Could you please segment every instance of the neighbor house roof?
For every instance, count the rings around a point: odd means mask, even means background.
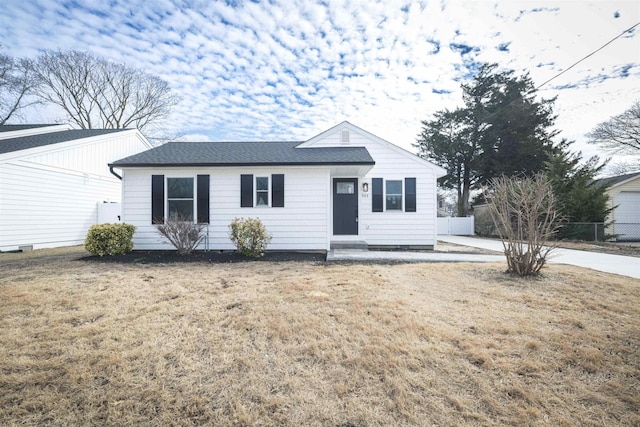
[[[367,150],[362,147],[333,147],[311,148],[295,148],[301,142],[171,142],[155,148],[117,161],[109,165],[113,167],[187,166],[235,166],[268,165],[370,165],[376,164]]]
[[[129,129],[84,129],[82,130],[70,130],[25,136],[0,140],[0,154],[8,153],[38,147],[60,143],[73,140],[97,136],[122,131]]]
[[[626,181],[634,178],[640,176],[640,172],[633,173],[622,175],[611,177],[600,179],[596,181],[596,185],[598,188],[603,187],[611,187]]]
[[[40,128],[45,127],[58,126],[55,124],[24,124],[8,125],[4,124],[6,125],[0,125],[0,132],[10,132],[22,130]]]

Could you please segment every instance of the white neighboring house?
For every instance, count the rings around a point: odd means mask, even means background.
[[[611,177],[598,180],[598,185],[607,187],[607,193],[609,197],[609,207],[614,208],[608,217],[606,221],[614,224],[607,228],[607,233],[616,235],[617,241],[640,241],[640,172]]]
[[[122,170],[123,182],[122,209],[124,222],[135,225],[134,249],[172,249],[153,224],[162,223],[177,214],[207,225],[207,239],[200,249],[223,250],[235,249],[229,238],[229,225],[235,217],[259,217],[273,237],[268,250],[303,250],[326,251],[332,247],[347,246],[362,246],[386,248],[433,248],[436,244],[437,178],[446,174],[445,170],[346,121],[304,142],[173,142],[136,155],[113,162],[110,166]]]
[[[102,130],[76,130],[67,125],[0,125],[0,252],[19,249],[56,247],[82,244],[90,226],[97,223],[98,202],[120,202],[121,182],[109,169],[108,162],[150,149],[151,145],[137,129]]]

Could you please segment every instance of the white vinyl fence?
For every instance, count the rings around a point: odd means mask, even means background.
[[[97,214],[98,212],[97,224],[112,223],[117,223],[121,222],[121,203],[115,203],[99,202],[97,207],[98,207]]]
[[[437,235],[474,235],[474,216],[468,217],[437,217]]]

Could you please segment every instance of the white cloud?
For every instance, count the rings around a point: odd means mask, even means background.
[[[528,71],[537,86],[640,20],[640,6],[634,1],[600,2],[535,1],[414,1],[396,2],[364,0],[275,0],[268,3],[238,2],[195,2],[196,6],[164,0],[151,3],[139,1],[83,2],[81,8],[50,0],[7,0],[0,18],[0,42],[5,52],[15,56],[35,56],[39,49],[85,49],[116,61],[142,68],[167,80],[184,98],[172,118],[176,133],[214,140],[306,139],[345,119],[411,151],[422,120],[429,119],[434,112],[461,104],[460,82],[480,62],[496,62],[521,74]],[[585,135],[594,125],[627,108],[640,94],[640,27],[632,34],[621,38],[543,88],[539,94],[547,98],[556,96],[557,127],[564,137],[580,141],[577,147],[593,153],[593,147],[582,144]],[[34,111],[32,121],[42,121],[43,109]]]

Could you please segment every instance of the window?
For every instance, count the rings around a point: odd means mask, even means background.
[[[396,211],[413,212],[417,212],[416,199],[416,178],[404,178],[404,193],[403,190],[403,180],[383,180],[383,178],[372,178],[372,212]]]
[[[388,180],[386,183],[386,210],[402,210],[402,181]]]
[[[336,193],[339,194],[354,194],[355,192],[355,183],[353,182],[337,182],[336,185]]]
[[[269,187],[269,177],[256,177],[256,206],[268,206],[268,202],[269,198],[268,199]]]
[[[268,176],[264,177],[255,177],[251,174],[242,174],[240,185],[240,207],[247,207],[260,206],[285,207],[285,202],[284,185],[285,179],[284,174],[275,174],[271,175],[271,205],[269,205],[269,197],[270,193],[269,182],[270,180]]]
[[[197,223],[209,223],[210,195],[210,175],[197,175],[196,180],[192,177],[172,178],[166,178],[166,187],[165,185],[165,175],[152,175],[151,188],[151,224],[165,224],[165,213],[169,219],[174,219],[178,216],[189,221],[194,221],[194,215],[197,216]],[[194,183],[196,187],[194,190]]]
[[[194,178],[167,178],[167,211],[169,219],[174,219],[179,218],[184,220],[193,221],[194,215]]]

